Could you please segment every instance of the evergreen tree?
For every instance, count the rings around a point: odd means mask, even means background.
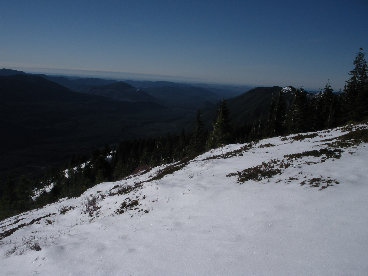
[[[229,117],[229,113],[226,105],[226,101],[222,100],[220,104],[217,112],[217,116],[216,120],[213,124],[213,129],[209,136],[207,143],[207,148],[215,148],[223,145],[230,142],[231,140],[231,130]]]
[[[345,89],[345,111],[347,114],[347,120],[358,120],[363,115],[359,112],[364,112],[368,108],[367,104],[366,95],[366,88],[368,84],[367,68],[367,64],[365,58],[362,47],[358,53],[353,62],[354,66],[353,70],[351,70],[349,74],[352,77],[346,82]]]
[[[195,126],[190,142],[190,146],[189,153],[191,156],[195,156],[205,151],[205,141],[206,137],[205,136],[204,125],[201,119],[201,113],[199,109],[197,112]]]
[[[321,110],[320,115],[321,113],[321,119],[323,123],[321,128],[331,128],[335,123],[335,103],[336,105],[335,97],[333,93],[333,90],[329,82],[328,82],[325,87],[321,95]]]
[[[278,94],[275,96],[273,95],[270,112],[269,114],[268,127],[267,134],[271,136],[281,135],[285,133],[284,129],[286,113],[286,106],[284,96],[281,90],[280,90]]]
[[[368,80],[367,71],[367,64],[366,62],[364,53],[362,48],[361,47],[353,63],[354,65],[354,69],[350,71],[349,75],[351,76],[349,80],[346,82],[346,86],[345,89],[348,94],[352,94],[354,97],[358,90],[359,90],[363,89],[365,85],[366,85]]]
[[[287,125],[288,133],[293,133],[302,132],[310,129],[311,127],[308,121],[307,120],[308,102],[306,93],[303,88],[296,90],[290,107],[287,116]]]

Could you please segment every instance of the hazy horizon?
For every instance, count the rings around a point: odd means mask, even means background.
[[[145,74],[121,72],[98,71],[74,69],[76,70],[45,68],[12,67],[7,68],[3,67],[3,69],[17,70],[32,74],[43,74],[51,76],[58,76],[74,78],[97,78],[120,81],[149,81],[155,82],[157,81],[179,83],[191,85],[207,85],[230,87],[242,87],[247,88],[279,86],[283,87],[288,86],[293,86],[296,88],[302,88],[314,92],[318,91],[324,88],[325,83],[320,87],[316,88],[310,87],[306,87],[283,82],[267,84],[234,83],[218,82],[214,82],[196,79],[194,78],[186,78],[178,76],[165,76]],[[338,92],[337,88],[334,92]]]

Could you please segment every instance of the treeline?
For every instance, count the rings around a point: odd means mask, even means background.
[[[349,72],[350,77],[345,86],[343,92],[334,93],[329,82],[319,94],[308,93],[303,89],[297,89],[289,87],[280,90],[274,94],[270,108],[268,119],[251,123],[235,130],[233,137],[238,141],[242,141],[245,139],[253,139],[292,134],[293,133],[315,131],[340,126],[350,122],[358,122],[368,120],[368,88],[367,65],[362,49],[361,48],[354,61],[354,69]]]
[[[23,177],[6,181],[0,196],[0,219],[34,208],[40,207],[48,203],[54,202],[61,198],[78,196],[91,187],[105,181],[116,181],[132,174],[147,170],[152,167],[166,163],[182,160],[188,160],[210,149],[234,142],[241,143],[269,137],[294,133],[320,130],[338,126],[350,122],[359,122],[368,118],[368,89],[367,66],[362,48],[354,60],[354,68],[350,73],[350,77],[343,92],[334,93],[329,83],[325,87],[321,93],[315,94],[308,93],[302,89],[296,89],[291,87],[280,89],[274,94],[267,119],[241,125],[232,125],[225,101],[221,101],[217,110],[217,115],[210,130],[205,128],[201,118],[201,111],[197,112],[191,133],[171,134],[161,137],[123,141],[119,145],[112,147],[107,146],[103,149],[97,150],[87,157],[73,157],[64,168],[50,170],[44,177],[32,179]],[[53,185],[51,192],[44,192],[35,200],[31,200],[32,187],[49,185]]]

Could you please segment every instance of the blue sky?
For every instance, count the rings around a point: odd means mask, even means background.
[[[360,47],[368,49],[368,21],[366,17],[368,10],[368,0],[332,1],[231,1],[149,0],[113,1],[69,1],[41,0],[21,1],[0,1],[0,67],[17,68],[27,71],[62,72],[66,73],[83,72],[74,70],[104,71],[100,75],[120,76],[118,72],[138,74],[147,78],[223,83],[262,85],[291,85],[317,89],[323,87],[329,78],[334,89],[342,88],[352,66],[353,59]]]

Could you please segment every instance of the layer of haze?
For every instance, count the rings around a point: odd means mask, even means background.
[[[342,88],[352,66],[352,60],[360,47],[368,47],[368,21],[366,17],[368,6],[367,0],[335,1],[197,1],[130,0],[124,1],[0,1],[0,67],[15,68],[31,71],[54,73],[93,72],[102,71],[101,75],[115,77],[121,72],[144,78],[259,85],[292,85],[317,89],[323,87],[329,78],[334,89]]]

